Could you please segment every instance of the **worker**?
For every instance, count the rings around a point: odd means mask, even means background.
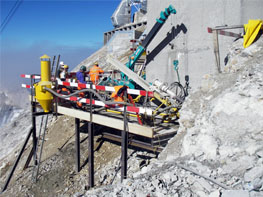
[[[80,69],[76,74],[77,79],[78,83],[82,83],[86,84],[85,77],[86,66],[82,65],[80,68]]]
[[[114,86],[115,91],[111,94],[111,99],[112,97],[115,102],[127,102],[131,103],[135,108],[135,104],[131,95],[129,95],[127,89],[129,88],[125,85],[122,86]],[[140,117],[138,113],[139,112],[136,112],[137,118],[140,125],[142,125],[142,122]],[[122,107],[123,106],[122,104],[118,104],[118,106]]]
[[[61,71],[59,76],[61,80],[61,81],[65,81],[66,79],[67,77],[68,79],[68,70],[69,66],[67,65],[63,65],[62,67],[62,71]]]
[[[59,77],[61,81],[66,81],[66,80],[68,77],[68,70],[69,66],[64,64],[62,61],[60,64],[60,70],[59,68],[60,74],[59,72]],[[69,95],[71,93],[70,90],[70,89],[63,85],[58,85],[57,92],[57,93],[65,95]],[[65,103],[65,100],[63,99],[59,99],[60,104],[61,103]]]
[[[114,101],[117,102],[124,102],[124,95],[125,97],[124,93],[128,91],[127,90],[128,87],[124,85],[125,86],[120,85],[122,86],[114,86],[115,91],[111,94],[111,99],[112,97]]]
[[[63,71],[64,63],[62,60],[59,64],[58,69],[56,75],[57,78],[60,78],[60,73]]]
[[[82,65],[80,68],[80,69],[76,74],[78,84],[79,83],[81,83],[86,84],[85,77],[86,66]],[[79,96],[82,98],[86,97],[85,96],[85,94],[86,93],[83,92],[79,93]],[[82,107],[82,103],[81,103],[77,101],[77,107],[81,108]],[[80,90],[83,88],[78,87],[78,90]]]
[[[98,66],[100,65],[96,62],[95,62],[93,67],[91,68],[89,73],[90,77],[90,79],[94,85],[97,85],[101,76],[99,75],[104,73],[104,71]]]

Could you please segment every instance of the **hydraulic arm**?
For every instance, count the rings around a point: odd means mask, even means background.
[[[141,56],[146,49],[163,25],[167,19],[170,15],[171,14],[176,14],[176,12],[175,8],[171,5],[170,6],[160,13],[160,18],[158,19],[156,19],[156,23],[155,24],[146,37],[142,43],[131,56],[130,55],[129,61],[126,65],[128,68],[134,71],[134,66],[136,62]]]

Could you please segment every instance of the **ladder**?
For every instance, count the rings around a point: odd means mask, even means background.
[[[35,161],[37,161],[36,165],[34,167],[33,172],[32,179],[34,182],[38,182],[37,181],[39,170],[40,165],[41,161],[43,147],[45,139],[46,131],[48,120],[48,115],[46,115],[45,123],[44,120],[44,116],[41,117],[41,121],[39,133],[38,140],[37,139],[36,153],[34,155]],[[38,154],[38,149],[39,145],[40,147],[39,157]]]

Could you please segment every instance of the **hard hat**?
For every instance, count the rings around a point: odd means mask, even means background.
[[[64,62],[62,61],[58,64],[60,65],[64,65]]]
[[[95,62],[94,65],[99,65],[98,62]]]
[[[67,69],[70,67],[68,65],[64,65],[64,68]]]
[[[85,71],[86,71],[86,68],[83,64],[80,68],[80,70]]]

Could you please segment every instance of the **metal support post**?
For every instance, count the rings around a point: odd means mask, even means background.
[[[94,134],[93,130],[92,115],[92,98],[93,94],[91,92],[90,95],[90,120],[88,124],[88,132],[89,146],[88,150],[89,158],[89,186],[90,188],[94,187]]]
[[[122,163],[121,168],[121,181],[122,183],[123,179],[126,179],[127,177],[127,157],[128,141],[128,134],[126,130],[127,130],[127,116],[126,111],[127,106],[125,104],[124,109],[124,130],[122,132],[122,142],[121,144],[122,148],[121,146],[122,151],[121,162]],[[126,94],[127,96],[127,93]]]
[[[34,165],[37,165],[37,151],[36,153],[37,148],[37,144],[36,129],[36,116],[34,115],[36,112],[36,104],[33,100],[31,104],[32,106],[32,130],[33,146],[33,151]]]
[[[218,71],[218,73],[221,73],[220,60],[219,48],[218,35],[218,30],[213,30],[213,37],[214,45],[214,49],[216,64]]]
[[[56,90],[58,90],[58,84],[56,78],[60,77],[58,75],[58,71],[60,68],[59,67],[60,55],[58,55],[57,64],[56,66],[54,75],[55,85]],[[56,119],[58,115],[57,111],[59,110],[57,108],[58,104],[58,97],[55,98],[55,102],[56,104],[55,105],[56,117]]]
[[[80,120],[77,118],[75,118],[75,141],[76,157],[76,171],[79,172],[80,170],[80,132],[79,127],[80,129]]]

